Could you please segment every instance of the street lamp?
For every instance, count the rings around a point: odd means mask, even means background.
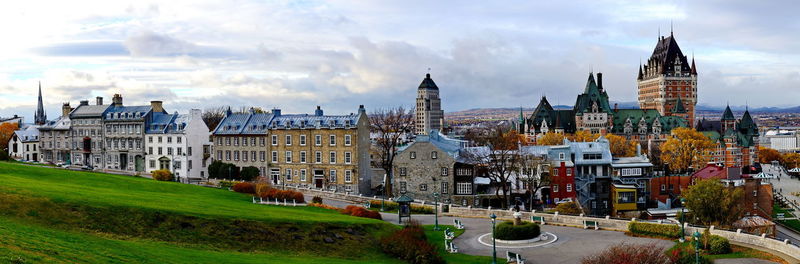
[[[680,200],[681,202],[681,217],[680,221],[681,227],[681,234],[679,240],[681,243],[685,241],[684,236],[685,232],[684,227],[685,219],[684,221],[685,215],[685,207],[686,199],[683,197],[682,196]]]
[[[489,217],[491,218],[492,224],[492,245],[493,249],[492,254],[492,264],[496,264],[497,262],[496,248],[495,233],[495,229],[496,217],[497,217],[493,212]]]
[[[384,177],[383,184],[382,183],[383,187],[382,195],[381,206],[380,211],[382,212],[384,211],[384,207],[386,195],[387,188],[386,185],[386,177]]]
[[[695,241],[695,250],[696,260],[696,264],[699,264],[699,240],[701,235],[696,229],[693,235],[693,236],[693,237]]]
[[[438,225],[438,201],[439,195],[438,191],[433,193],[435,205],[435,222],[434,231],[439,231],[440,229]]]

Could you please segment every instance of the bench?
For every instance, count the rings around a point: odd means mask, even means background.
[[[507,252],[507,263],[513,263],[520,264],[524,264],[525,259],[519,254],[508,251]]]
[[[785,214],[783,213],[777,213],[776,217],[778,221],[779,220],[784,220],[785,216]]]
[[[583,221],[584,227],[584,229],[589,229],[587,228],[592,227],[596,230],[600,229],[599,228],[598,223],[597,221],[585,220]]]
[[[445,240],[452,240],[454,237],[454,232],[450,231],[448,227],[444,232],[444,236]]]
[[[449,240],[445,240],[445,248],[447,252],[452,253],[456,253],[458,252],[458,248],[453,242]]]
[[[461,221],[456,219],[454,219],[453,222],[454,222],[454,226],[458,229],[465,229],[465,227]]]
[[[537,221],[541,223],[543,225],[545,225],[545,220],[543,216],[533,216],[533,215],[529,218],[531,218],[531,222],[537,222]]]

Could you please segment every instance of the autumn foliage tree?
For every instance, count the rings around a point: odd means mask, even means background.
[[[507,207],[511,205],[511,196],[509,195],[511,190],[511,182],[513,174],[517,173],[520,168],[522,162],[521,157],[518,153],[519,139],[518,135],[515,130],[508,131],[502,126],[497,126],[490,128],[491,132],[485,133],[480,141],[485,142],[489,151],[473,151],[464,153],[464,157],[475,164],[480,164],[486,168],[489,178],[497,187],[495,190],[495,196],[500,199],[503,207]]]
[[[759,146],[757,155],[758,153],[759,162],[762,164],[769,164],[773,161],[777,161],[783,163],[783,157],[780,152],[774,149],[765,147],[760,147]]]
[[[19,128],[17,123],[4,123],[0,124],[0,151],[5,151],[8,147],[8,143],[11,138],[13,135],[14,131],[18,130]]]
[[[631,157],[636,155],[636,143],[628,140],[624,137],[611,134],[607,134],[605,137],[609,142],[611,154],[615,157]]]
[[[600,134],[593,134],[589,132],[584,130],[580,130],[573,134],[567,136],[571,141],[576,142],[589,142],[594,141],[600,137]]]
[[[563,140],[565,137],[565,135],[559,133],[549,132],[547,133],[546,133],[536,140],[537,145],[559,145],[563,144]]]
[[[698,222],[703,225],[708,226],[712,225],[725,227],[729,226],[743,215],[744,211],[739,202],[744,195],[742,189],[726,187],[716,179],[699,180],[695,185],[690,186],[682,195],[686,200],[686,206]]]
[[[676,128],[672,130],[672,135],[661,146],[661,159],[664,163],[668,163],[671,170],[681,172],[685,172],[691,167],[700,168],[707,162],[707,158],[704,154],[714,148],[715,144],[707,137],[701,133],[691,128]]]
[[[786,153],[782,155],[783,164],[786,169],[790,169],[800,167],[800,154],[791,152],[790,153]]]
[[[393,163],[403,136],[405,134],[411,132],[414,128],[414,121],[412,112],[407,110],[401,106],[395,108],[381,109],[376,110],[369,115],[370,125],[370,132],[376,136],[375,145],[377,148],[377,155],[378,165],[383,169],[387,176],[386,182],[384,186],[385,195],[392,196],[392,173]]]

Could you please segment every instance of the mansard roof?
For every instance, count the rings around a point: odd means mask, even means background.
[[[213,133],[215,135],[228,135],[251,134],[266,134],[269,124],[273,117],[273,113],[256,113],[252,112],[240,113],[233,113],[229,114],[218,124]]]
[[[592,111],[592,106],[596,103],[598,107],[598,111],[607,113],[611,111],[609,104],[608,96],[606,92],[600,90],[598,86],[592,73],[590,73],[583,94],[578,95],[575,105],[573,109],[575,113],[580,115],[583,113]]]
[[[70,114],[70,118],[84,118],[101,117],[109,107],[111,105],[79,105]]]
[[[105,112],[103,118],[106,121],[123,121],[142,120],[152,109],[151,105],[143,106],[130,106],[114,105],[110,105]]]
[[[432,79],[431,80],[430,73],[427,73],[425,79],[423,79],[423,80],[419,86],[419,89],[431,89],[438,90],[438,87]]]
[[[669,37],[661,37],[658,42],[648,62],[646,67],[657,67],[661,69],[659,73],[663,73],[675,71],[676,63],[676,59],[679,63],[677,65],[682,72],[690,72],[693,70],[687,60],[686,56],[684,56],[673,35],[671,33]]]
[[[625,124],[628,119],[630,119],[634,128],[638,128],[638,124],[643,117],[648,129],[649,130],[653,128],[654,121],[658,120],[662,134],[668,134],[673,129],[679,127],[687,127],[687,122],[684,118],[676,116],[661,116],[657,110],[653,109],[618,109],[613,112],[613,125],[611,132],[620,134],[624,133]]]

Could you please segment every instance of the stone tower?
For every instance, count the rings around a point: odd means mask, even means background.
[[[440,130],[442,129],[444,122],[443,110],[441,108],[441,101],[439,97],[439,90],[437,86],[431,78],[429,72],[421,83],[418,89],[418,95],[416,100],[415,123],[415,127],[416,133],[426,135],[433,129]]]
[[[37,125],[43,125],[46,123],[47,119],[46,114],[43,107],[43,103],[41,87],[41,83],[39,81],[38,100],[37,110],[34,117],[34,123]]]
[[[669,38],[661,35],[651,56],[644,65],[640,65],[637,81],[638,87],[638,102],[641,109],[656,109],[662,116],[681,116],[686,118],[688,124],[695,125],[695,107],[697,103],[697,72],[693,57],[690,65],[687,57],[682,53],[671,31]],[[677,110],[682,113],[672,113]],[[682,107],[675,106],[683,103]]]

